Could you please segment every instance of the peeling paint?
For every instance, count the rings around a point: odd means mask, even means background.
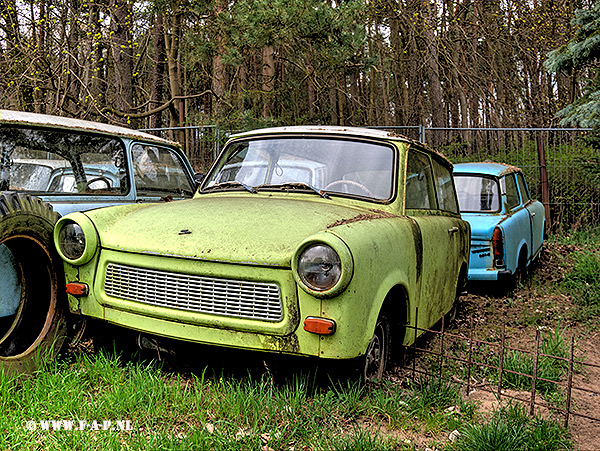
[[[327,229],[342,225],[363,221],[367,221],[377,219],[392,218],[396,218],[400,217],[400,216],[389,213],[379,210],[370,210],[374,213],[364,214],[359,214],[354,217],[346,219],[340,219],[329,225],[327,225]]]

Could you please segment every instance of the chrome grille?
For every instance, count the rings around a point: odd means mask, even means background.
[[[275,322],[282,319],[281,295],[278,285],[270,283],[259,283],[241,280],[233,280],[199,276],[140,268],[110,263],[107,268],[105,278],[105,291],[107,295],[117,298],[157,306],[209,314]]]

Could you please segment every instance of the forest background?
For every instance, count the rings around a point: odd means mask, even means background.
[[[318,123],[327,125],[465,127],[550,127],[558,124],[554,114],[580,96],[586,79],[586,70],[550,74],[543,65],[550,51],[566,44],[576,31],[571,23],[575,9],[593,7],[591,0],[201,0],[0,0],[0,105],[5,108],[127,124],[135,129],[214,124],[230,130],[269,125]]]

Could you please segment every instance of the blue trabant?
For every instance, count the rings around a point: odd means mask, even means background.
[[[52,242],[53,228],[59,217],[75,211],[84,211],[106,206],[164,201],[191,198],[196,188],[195,175],[180,146],[165,139],[122,127],[68,118],[0,109],[0,371],[17,373],[33,369],[38,356],[58,350],[66,328],[66,297],[62,264]]]
[[[542,203],[531,198],[523,173],[519,168],[501,163],[485,162],[481,163],[463,163],[454,165],[454,177],[462,218],[470,223],[471,230],[470,254],[468,276],[469,281],[484,281],[509,280],[518,283],[521,275],[531,262],[535,260],[541,251],[545,233],[545,209]]]

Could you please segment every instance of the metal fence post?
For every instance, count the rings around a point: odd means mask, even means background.
[[[574,357],[574,345],[575,337],[571,337],[571,342],[569,358],[569,364],[567,380],[567,395],[565,412],[565,416],[564,427],[568,427],[570,411],[571,400],[572,386],[573,373]]]
[[[534,414],[536,392],[537,374],[539,357],[540,334],[539,329],[536,329],[535,350],[535,354],[533,371],[532,378],[532,386],[530,404],[530,416]]]
[[[551,230],[550,200],[548,178],[546,163],[545,141],[539,132],[536,137],[539,163],[542,202],[545,208],[546,230]]]

